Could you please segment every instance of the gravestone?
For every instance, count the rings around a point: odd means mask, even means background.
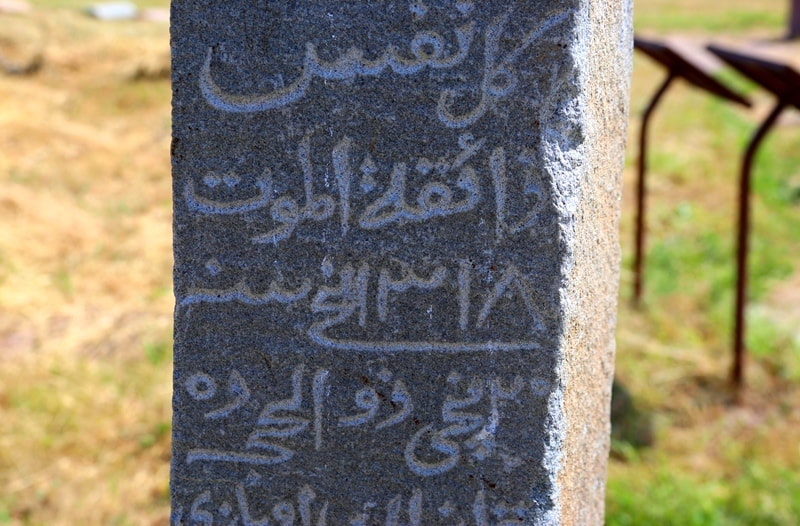
[[[420,525],[598,524],[602,522],[618,266],[617,225],[632,43],[629,2],[576,0],[525,2],[441,0],[375,2],[183,1],[172,3],[174,231],[176,304],[173,449],[171,489],[173,525]]]

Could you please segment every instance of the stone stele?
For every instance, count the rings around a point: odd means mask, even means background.
[[[185,0],[172,2],[174,231],[176,302],[172,479],[172,525],[260,526],[601,524],[609,437],[609,410],[619,257],[617,233],[631,55],[631,6],[627,0],[457,1]]]

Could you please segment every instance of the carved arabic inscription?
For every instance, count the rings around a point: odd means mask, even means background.
[[[470,54],[473,42],[481,31],[473,20],[453,29],[458,52],[446,54],[446,39],[439,33],[432,31],[421,31],[410,40],[408,52],[401,51],[397,46],[389,45],[380,55],[368,58],[363,50],[353,47],[333,61],[319,59],[316,43],[306,42],[302,73],[292,83],[265,94],[240,95],[228,93],[217,84],[212,73],[214,50],[210,48],[199,75],[201,93],[208,104],[220,111],[235,113],[251,113],[272,110],[297,102],[305,96],[315,78],[325,81],[343,81],[360,77],[379,77],[388,71],[401,76],[417,75],[428,69],[454,69],[463,64]],[[500,100],[511,94],[519,82],[513,65],[531,45],[551,39],[569,18],[566,14],[546,18],[525,33],[510,52],[498,57],[501,42],[513,10],[510,9],[491,22],[483,31],[483,75],[479,82],[481,98],[474,108],[462,114],[455,114],[452,109],[459,95],[458,87],[442,89],[436,104],[436,114],[440,123],[449,128],[465,128],[477,122]]]
[[[353,46],[331,58],[323,40],[298,38],[302,65],[271,91],[236,91],[236,81],[223,73],[224,45],[202,45],[196,85],[205,111],[231,126],[253,126],[262,136],[225,158],[204,159],[178,181],[178,204],[191,215],[191,227],[213,242],[191,246],[177,300],[178,315],[218,323],[217,310],[238,313],[232,329],[243,335],[234,346],[207,326],[190,335],[186,347],[200,357],[176,372],[185,422],[205,430],[179,446],[180,476],[204,482],[183,493],[172,524],[283,525],[323,526],[330,524],[405,526],[429,524],[487,526],[532,523],[543,509],[529,489],[508,491],[501,499],[480,480],[457,496],[437,489],[470,473],[527,478],[542,454],[521,436],[540,425],[512,426],[551,401],[547,358],[526,369],[543,350],[553,318],[542,305],[553,300],[553,278],[537,274],[558,259],[547,251],[541,258],[514,246],[531,242],[537,249],[558,241],[550,207],[555,189],[539,163],[538,123],[511,137],[488,117],[522,105],[509,96],[528,87],[523,57],[536,45],[560,46],[560,33],[571,15],[514,18],[515,8],[480,21],[471,1],[439,3],[455,10],[453,28],[438,32],[422,23],[412,37],[379,47],[378,54]],[[334,97],[335,91],[379,83],[425,82],[437,78],[411,110],[403,107],[373,127],[344,117],[348,108],[314,120],[302,111],[311,97]],[[382,475],[387,469],[407,485],[407,491],[388,486],[361,494],[355,481],[340,485],[337,471],[356,456],[342,444],[363,444],[363,468]],[[269,363],[269,378],[238,362],[248,352],[261,353]],[[363,360],[371,361],[370,382],[358,383],[350,376]],[[408,9],[423,23],[429,8],[417,0]],[[522,367],[486,363],[497,358],[497,351]],[[205,485],[215,474],[228,484]],[[234,232],[230,238],[214,238],[217,232]],[[415,137],[395,139],[395,130]],[[457,358],[452,362],[439,359],[446,353]],[[274,137],[276,146],[262,147]]]
[[[524,465],[525,451],[515,451],[515,444],[503,442],[499,431],[506,423],[508,405],[524,411],[525,404],[538,401],[548,390],[538,378],[510,377],[467,377],[454,370],[443,380],[447,394],[441,402],[439,415],[426,416],[415,411],[415,399],[430,397],[430,392],[411,391],[402,376],[383,368],[369,386],[351,390],[352,403],[342,407],[331,407],[330,385],[343,389],[344,384],[323,367],[311,372],[301,363],[277,378],[285,397],[263,403],[247,439],[239,449],[192,448],[186,455],[186,465],[197,470],[208,464],[231,464],[250,467],[248,479],[235,485],[233,502],[215,502],[210,489],[195,496],[190,509],[177,511],[188,520],[212,524],[215,518],[234,521],[230,524],[270,524],[272,519],[281,524],[324,524],[333,517],[347,516],[350,525],[375,524],[376,519],[387,525],[412,524],[423,525],[426,518],[444,524],[462,524],[465,517],[477,525],[511,524],[529,517],[534,512],[522,502],[513,507],[504,502],[490,503],[484,491],[477,491],[471,509],[460,509],[447,499],[434,504],[435,497],[415,488],[408,499],[399,495],[381,506],[364,506],[361,511],[337,509],[337,504],[317,499],[318,493],[308,485],[302,485],[297,494],[297,501],[281,501],[274,504],[269,518],[255,518],[247,487],[257,486],[261,478],[260,470],[291,464],[298,450],[307,442],[312,455],[340,443],[343,432],[351,441],[358,435],[379,435],[412,419],[419,430],[408,434],[403,460],[406,469],[423,479],[445,474],[461,463],[501,462],[508,475]],[[224,382],[204,372],[193,373],[182,386],[206,420],[221,424],[228,418],[237,419],[237,414],[256,395],[235,368]],[[506,517],[508,521],[492,522],[489,517]]]

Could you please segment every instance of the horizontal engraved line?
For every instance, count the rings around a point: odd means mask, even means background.
[[[194,449],[187,454],[186,461],[189,464],[195,461],[206,461],[225,462],[240,463],[256,465],[272,465],[284,462],[288,459],[286,455],[282,455],[275,457],[269,457],[262,455],[213,450],[203,449]]]
[[[311,340],[320,345],[329,349],[370,352],[485,352],[502,351],[535,350],[541,349],[541,344],[531,341],[491,341],[475,343],[469,342],[435,342],[413,341],[399,342],[381,341],[375,342],[338,340],[323,336],[315,331],[310,331]]]

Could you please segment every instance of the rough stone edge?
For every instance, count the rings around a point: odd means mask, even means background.
[[[610,401],[614,367],[616,315],[620,258],[618,237],[622,179],[632,65],[632,0],[583,0],[573,54],[578,74],[579,90],[578,105],[580,128],[584,135],[579,154],[581,165],[575,172],[578,177],[575,188],[564,188],[567,199],[561,212],[562,228],[567,245],[562,274],[561,304],[564,310],[559,371],[562,389],[551,400],[551,405],[559,404],[562,428],[554,438],[559,445],[556,490],[556,523],[566,525],[599,525],[604,523],[605,489],[610,439]]]

